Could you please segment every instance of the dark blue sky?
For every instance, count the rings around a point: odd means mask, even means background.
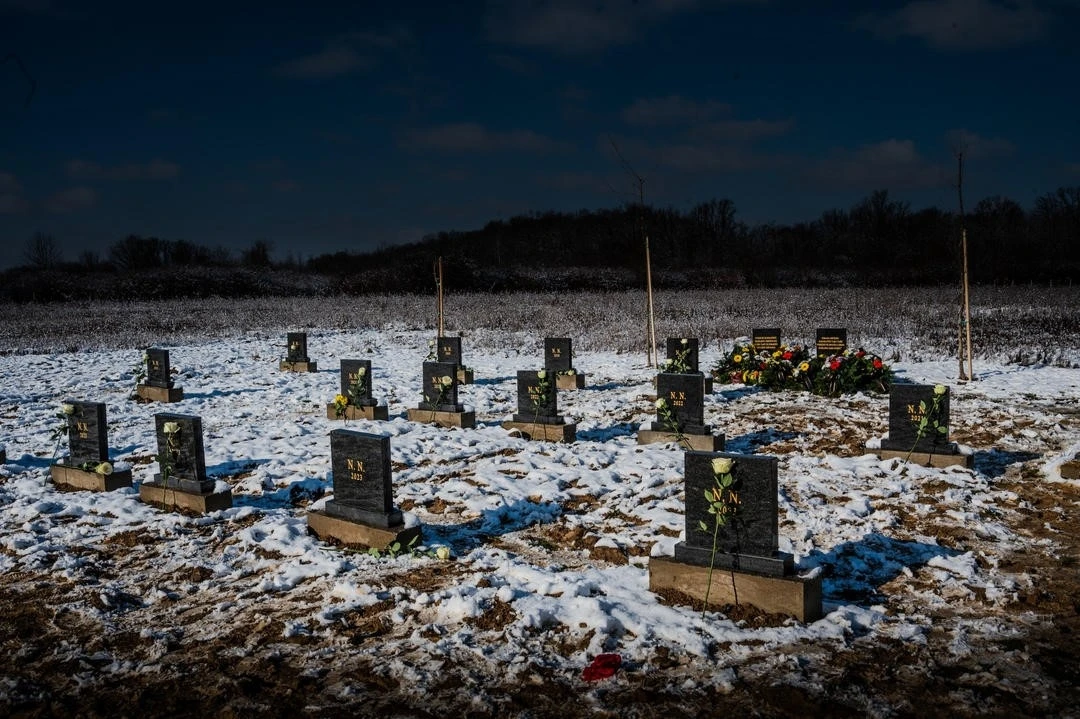
[[[683,210],[711,198],[731,198],[745,222],[811,220],[832,207],[847,208],[877,188],[913,205],[956,208],[954,146],[965,146],[967,206],[988,195],[1006,195],[1029,207],[1036,196],[1080,182],[1080,0],[921,0],[905,3],[667,0],[511,0],[506,2],[305,4],[284,10],[259,4],[70,3],[65,0],[0,0],[0,56],[15,53],[36,81],[36,93],[24,107],[29,86],[15,61],[0,65],[0,268],[21,263],[27,240],[36,230],[49,233],[71,261],[88,248],[106,258],[108,245],[131,233],[239,250],[260,239],[272,242],[274,259],[416,241],[429,232],[478,228],[490,220],[533,211],[609,208],[632,198],[637,186],[611,150],[611,140],[646,183],[646,201]]]

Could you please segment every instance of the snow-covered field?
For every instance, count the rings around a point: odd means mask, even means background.
[[[579,322],[548,334],[573,337],[577,370],[587,373],[587,389],[559,394],[560,410],[579,427],[576,444],[528,442],[508,435],[498,424],[515,411],[515,371],[540,367],[543,333],[497,327],[469,327],[463,352],[478,381],[460,392],[477,413],[477,429],[447,430],[403,418],[419,400],[421,365],[434,332],[399,322],[355,330],[294,323],[274,331],[237,326],[201,342],[162,333],[185,398],[175,405],[141,404],[130,399],[141,351],[109,339],[71,352],[63,336],[26,337],[0,358],[0,441],[8,456],[0,471],[0,644],[0,711],[32,716],[109,714],[118,707],[162,716],[205,712],[331,715],[361,708],[384,715],[693,716],[722,706],[765,715],[1069,715],[1075,708],[1077,653],[1065,632],[1080,629],[1076,611],[1080,482],[1060,478],[1059,465],[1080,451],[1080,352],[1075,332],[1062,333],[1052,351],[1059,365],[1009,362],[1023,344],[977,352],[976,383],[956,383],[956,359],[921,356],[921,337],[874,335],[870,326],[848,319],[856,343],[890,357],[899,381],[951,385],[953,438],[975,455],[975,468],[932,469],[862,454],[887,428],[887,397],[861,394],[834,399],[721,385],[705,402],[706,421],[726,434],[728,451],[779,457],[780,548],[824,576],[825,618],[807,625],[733,606],[702,614],[648,591],[648,557],[670,554],[683,529],[682,454],[672,445],[637,445],[635,430],[653,416],[652,377],[642,352],[607,349]],[[338,359],[372,359],[375,395],[389,404],[390,422],[349,421],[348,428],[391,436],[395,503],[423,525],[424,553],[376,557],[321,542],[307,533],[305,514],[331,494],[329,430],[344,425],[324,417],[338,386]],[[102,493],[58,491],[48,480],[58,408],[65,398],[108,403],[111,456],[140,482],[156,473],[153,413],[173,410],[202,417],[208,472],[233,488],[234,508],[199,518],[164,512],[140,502],[136,489]],[[280,372],[286,331],[305,329],[317,374]],[[585,683],[580,672],[598,653],[619,653],[623,665],[612,679]],[[711,367],[721,352],[716,341],[703,343],[702,367]],[[451,549],[447,562],[430,555],[438,546]]]

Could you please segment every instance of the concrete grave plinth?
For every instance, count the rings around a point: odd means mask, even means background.
[[[136,394],[141,400],[169,403],[174,403],[183,400],[183,387],[161,387],[144,384],[138,384],[136,387]]]
[[[450,411],[432,410],[412,408],[407,410],[407,418],[411,421],[420,423],[433,424],[443,427],[475,428],[475,411]]]
[[[788,615],[802,622],[814,622],[822,616],[822,580],[820,575],[812,577],[790,576],[769,576],[728,569],[715,569],[712,573],[711,590],[709,586],[709,567],[679,562],[669,557],[654,557],[649,559],[649,589],[654,593],[669,588],[703,603],[708,590],[709,606],[715,609],[725,604],[734,604],[737,597],[739,604],[748,604],[769,613]]]
[[[50,472],[53,483],[59,487],[81,490],[96,491],[111,491],[132,486],[132,470],[117,470],[107,475],[93,471],[59,464],[55,464],[50,467]]]
[[[385,528],[366,525],[330,515],[323,511],[309,511],[307,515],[308,527],[321,540],[333,540],[347,546],[383,549],[398,541],[404,549],[415,537],[417,542],[421,541],[422,531],[420,525],[408,528],[401,524]]]
[[[919,452],[911,453],[908,461],[919,466],[942,468],[952,466],[961,466],[969,469],[974,467],[974,455],[963,454],[958,451],[949,453]],[[908,452],[904,450],[882,449],[868,449],[863,453],[876,455],[882,459],[899,459],[903,460],[908,457]]]
[[[559,390],[567,390],[584,389],[586,385],[586,377],[584,373],[577,373],[573,374],[560,374],[556,375],[556,388]]]
[[[327,405],[327,419],[336,420],[340,419],[347,420],[362,420],[360,419],[388,421],[388,407],[385,405],[373,405],[369,406],[359,405],[348,405],[345,409],[345,413],[342,417],[338,417],[335,405],[332,402]]]
[[[504,421],[501,426],[511,432],[518,432],[527,439],[571,443],[576,441],[576,423],[560,424],[551,424],[528,422]]]
[[[317,372],[317,362],[313,361],[303,361],[291,362],[287,360],[281,360],[279,364],[279,370],[298,373]]]
[[[204,514],[233,507],[231,489],[223,492],[191,492],[171,487],[164,486],[156,475],[154,482],[143,482],[139,488],[139,499],[145,503],[167,511],[184,510],[200,514]]]
[[[725,444],[725,435],[703,434],[692,434],[684,433],[681,439],[675,434],[669,431],[639,430],[637,434],[639,444],[646,444],[675,442],[679,444],[682,449],[689,449],[695,451],[705,451],[710,452],[723,451]]]

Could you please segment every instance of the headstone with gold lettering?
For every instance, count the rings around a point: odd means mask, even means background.
[[[816,332],[816,337],[815,350],[817,355],[822,356],[827,356],[841,355],[847,350],[847,332],[846,328],[818,328]]]
[[[661,372],[657,377],[656,420],[638,431],[638,444],[648,444],[660,442],[677,442],[682,448],[703,451],[721,451],[724,446],[724,434],[713,434],[711,426],[704,424],[704,375]]]
[[[407,415],[410,421],[435,424],[440,426],[470,428],[475,426],[475,411],[466,409],[458,400],[458,385],[457,364],[450,362],[423,362],[422,399],[417,408],[408,408]]]
[[[132,474],[129,468],[116,468],[109,460],[106,415],[106,405],[102,403],[66,400],[61,404],[67,427],[69,455],[49,468],[54,484],[65,487],[95,491],[107,491],[132,486]]]
[[[372,397],[372,369],[370,360],[341,359],[340,364],[340,390],[334,401],[327,405],[327,418],[349,420],[365,419],[370,420],[388,420],[388,406]]]
[[[155,474],[152,481],[143,481],[138,489],[141,501],[160,508],[193,512],[201,514],[231,508],[232,504],[231,488],[218,488],[218,482],[207,475],[205,461],[201,418],[197,416],[171,413],[154,414],[159,473]]]
[[[308,355],[307,340],[307,334],[303,332],[287,332],[286,357],[279,362],[279,370],[294,372],[317,372],[317,362],[311,361]]]
[[[556,388],[562,390],[584,389],[586,380],[585,374],[577,371],[573,365],[572,339],[568,338],[549,338],[544,339],[544,370],[555,375]]]
[[[754,350],[758,353],[764,351],[772,352],[780,348],[781,344],[781,330],[778,328],[754,328],[751,333]]]
[[[704,379],[704,388],[705,394],[713,394],[713,378],[702,373],[699,367],[699,339],[690,337],[666,338],[666,357],[663,367],[663,372],[690,374],[701,374]]]
[[[949,440],[950,408],[950,393],[948,387],[940,385],[893,384],[890,389],[889,408],[889,435],[880,440],[880,448],[867,448],[866,453],[876,454],[884,459],[897,458],[923,465],[939,467],[958,465],[973,467],[974,455],[961,453],[957,445]]]
[[[465,366],[462,357],[462,338],[458,337],[438,337],[436,341],[437,362],[452,363],[456,365],[455,374],[459,384],[465,385],[474,383],[474,371]]]
[[[183,397],[183,389],[174,385],[171,375],[170,359],[168,350],[157,348],[150,348],[145,351],[146,375],[145,382],[136,385],[136,396],[143,401],[155,401],[168,403],[181,401]]]
[[[421,533],[420,525],[406,528],[403,513],[393,505],[389,437],[337,428],[330,433],[333,498],[327,501],[323,509],[308,512],[308,523],[313,532],[322,539],[332,539],[347,545],[358,545],[382,549],[397,543],[400,548],[405,548],[419,540]]]
[[[518,398],[518,410],[511,420],[501,423],[504,428],[530,439],[572,442],[576,440],[576,424],[566,422],[564,417],[558,414],[557,397],[558,390],[555,379],[547,369],[535,371],[527,370],[517,372]]]

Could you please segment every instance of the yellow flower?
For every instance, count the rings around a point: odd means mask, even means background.
[[[729,458],[714,458],[712,461],[712,470],[715,475],[723,475],[728,473],[731,471],[733,464],[733,460]]]
[[[774,358],[778,358],[782,357],[782,352],[778,350],[777,350],[772,353],[772,357]]]
[[[347,397],[339,393],[335,396],[334,401],[334,405],[344,406],[348,405],[349,401]]]
[[[807,372],[810,368],[810,366],[808,362],[804,361],[799,366],[799,370],[802,372]]]
[[[742,362],[742,355],[736,354],[732,357],[732,361],[737,364]]]

